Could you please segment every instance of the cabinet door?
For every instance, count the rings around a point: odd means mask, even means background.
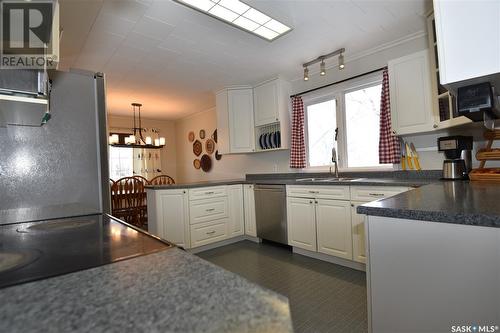
[[[169,190],[159,194],[159,199],[160,213],[158,217],[161,221],[161,225],[162,227],[159,236],[179,246],[186,248],[190,248],[189,235],[189,202],[186,190]]]
[[[327,200],[319,199],[315,201],[318,244],[318,252],[343,258],[352,260],[352,245],[351,222],[351,207],[349,201]]]
[[[311,251],[317,251],[316,236],[315,205],[313,199],[287,197],[287,219],[288,241],[289,245]]]
[[[274,80],[269,82],[265,83],[254,88],[254,101],[255,125],[258,126],[279,122],[279,80]]]
[[[251,184],[247,184],[249,185],[244,185],[244,212],[245,216],[244,220],[245,226],[245,234],[250,236],[257,237],[256,230],[255,205],[254,186]]]
[[[230,152],[230,148],[229,144],[230,140],[229,135],[228,95],[227,89],[225,89],[216,93],[216,106],[217,128],[217,148],[220,154],[226,154]]]
[[[255,131],[254,124],[253,101],[253,89],[233,89],[228,91],[228,109],[229,121],[230,153],[238,153],[251,152],[255,151]]]
[[[351,212],[352,241],[353,245],[353,260],[362,263],[366,263],[365,237],[365,227],[364,223],[365,219],[365,214],[358,214],[356,211],[358,206],[365,202],[352,202],[351,207],[352,211]]]
[[[245,234],[244,233],[244,215],[243,194],[243,190],[242,185],[231,185],[233,186],[228,186],[228,190],[229,214],[228,233],[228,237],[233,237]]]
[[[436,25],[436,29],[440,76],[441,84],[451,83],[492,74],[500,72],[500,2],[487,0],[463,1],[454,1],[434,0],[434,13]]]
[[[430,69],[428,50],[424,50],[407,56],[389,61],[388,65],[389,73],[390,98],[392,127],[397,135],[410,134],[415,133],[432,131],[436,122],[432,107]]]

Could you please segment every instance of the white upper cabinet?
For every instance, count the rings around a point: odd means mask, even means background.
[[[492,74],[500,73],[500,1],[482,0],[466,1],[434,0],[434,12],[436,27],[440,76],[441,84],[447,84]]]
[[[438,127],[433,110],[432,100],[431,81],[428,49],[404,57],[388,61],[390,95],[391,115],[392,127],[395,134],[400,135],[431,131]]]
[[[288,114],[289,94],[290,89],[289,87],[289,83],[279,78],[260,84],[254,88],[254,104],[255,126],[260,126],[280,122],[287,122],[289,118]]]
[[[218,139],[219,152],[224,154],[231,153],[238,153],[255,152],[255,146],[254,114],[253,109],[253,88],[231,88],[222,90],[216,94],[216,107],[217,117]]]

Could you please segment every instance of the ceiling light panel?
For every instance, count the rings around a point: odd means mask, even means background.
[[[263,38],[269,41],[271,41],[292,30],[292,28],[276,20],[239,0],[173,0],[179,3],[209,15],[234,26]]]

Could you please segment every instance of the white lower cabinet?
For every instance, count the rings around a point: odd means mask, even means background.
[[[189,203],[187,191],[182,189],[176,190],[147,190],[148,206],[148,222],[149,232],[170,242],[178,246],[186,248],[190,248],[189,221]]]
[[[233,185],[227,187],[228,197],[229,214],[228,233],[228,237],[233,237],[242,235],[245,233],[244,222],[244,210],[243,193],[243,189],[242,185]]]
[[[288,240],[289,245],[311,251],[317,251],[315,206],[314,199],[289,197],[287,199],[287,218]]]
[[[357,207],[367,202],[351,202],[351,206],[352,211],[351,216],[352,238],[352,244],[353,260],[362,263],[366,263],[365,235],[365,228],[364,224],[365,220],[365,214],[357,214]]]
[[[253,237],[257,237],[256,228],[255,202],[254,188],[254,184],[244,184],[243,187],[244,209],[244,224],[245,234]]]
[[[315,201],[317,240],[317,250],[318,252],[342,258],[351,260],[353,251],[352,246],[351,219],[351,206],[349,201],[331,200],[325,200],[319,199]]]
[[[228,230],[227,232],[228,218],[201,224],[192,225],[190,230],[191,236],[191,246],[192,248],[204,245],[223,240],[228,238]]]

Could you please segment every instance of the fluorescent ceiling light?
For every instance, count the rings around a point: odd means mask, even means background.
[[[292,28],[278,21],[241,1],[237,0],[173,0],[182,4],[230,24],[248,32],[252,33],[269,41],[271,41],[292,30]]]
[[[256,22],[262,25],[271,20],[272,19],[268,16],[253,8],[250,9],[242,15],[243,16]]]
[[[278,33],[263,26],[261,26],[253,32],[267,39],[271,40],[275,38],[279,35]]]
[[[248,30],[252,32],[260,26],[259,24],[242,16],[240,16],[234,21],[233,22],[233,23],[246,30]]]
[[[209,0],[185,0],[181,1],[195,8],[199,9],[203,11],[207,11],[211,9],[215,4],[215,3]]]
[[[220,0],[218,4],[240,15],[246,12],[250,7],[242,2],[238,0]]]
[[[276,20],[272,19],[272,20],[266,23],[265,24],[264,26],[280,34],[284,33],[290,30],[290,27],[287,26]]]
[[[209,13],[216,16],[217,17],[230,22],[234,21],[239,15],[236,13],[230,10],[218,5],[216,5],[209,10]]]

